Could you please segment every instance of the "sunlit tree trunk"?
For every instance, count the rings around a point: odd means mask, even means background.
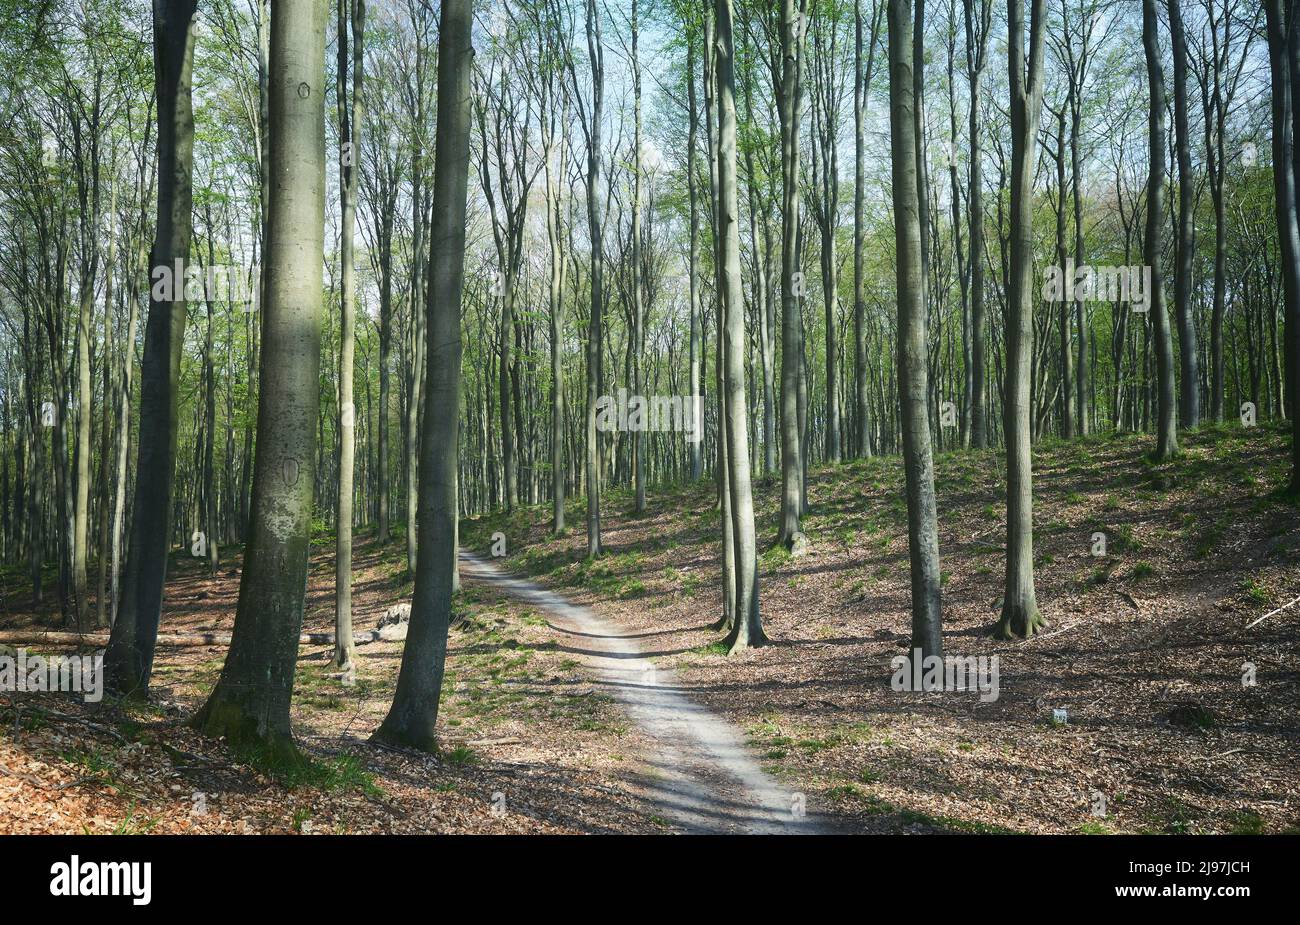
[[[1163,229],[1163,187],[1165,179],[1165,89],[1157,34],[1158,19],[1154,0],[1143,0],[1143,40],[1150,90],[1149,121],[1149,167],[1146,204],[1147,214],[1144,242],[1144,261],[1151,269],[1151,290],[1148,294],[1148,305],[1154,337],[1157,368],[1157,460],[1164,461],[1178,453],[1172,345],[1165,305],[1160,242]]]
[[[273,10],[271,25],[270,128],[270,175],[272,181],[267,242],[267,296],[262,323],[261,379],[249,542],[246,547],[231,646],[215,689],[192,722],[206,735],[223,736],[232,744],[255,745],[278,755],[295,756],[289,713],[306,592],[316,454],[319,389],[325,194],[324,102],[326,5],[315,0],[280,0]]]
[[[436,723],[444,672],[456,568],[457,474],[461,380],[461,304],[463,289],[471,107],[470,75],[473,57],[471,41],[472,14],[470,0],[444,0],[441,8],[438,65],[438,105],[427,287],[427,401],[421,442],[419,536],[410,624],[393,702],[386,717],[374,736],[377,741],[432,751],[436,745]]]
[[[721,331],[725,364],[722,406],[726,419],[728,497],[734,550],[735,616],[727,641],[731,652],[761,645],[767,641],[761,622],[758,589],[757,552],[748,439],[748,415],[745,386],[745,337],[740,254],[734,47],[732,0],[715,0],[716,32],[715,48],[719,112],[719,254],[723,283],[721,295],[725,325]]]
[[[1033,516],[1031,439],[1033,326],[1032,268],[1033,260],[1032,197],[1043,89],[1044,0],[1031,0],[1030,42],[1028,63],[1025,58],[1024,0],[1010,0],[1008,18],[1012,153],[1010,261],[1006,331],[1007,350],[1004,425],[1007,453],[1007,511],[1005,587],[1001,615],[994,634],[1001,638],[1030,637],[1044,625],[1036,600],[1033,567]]]
[[[339,122],[340,222],[340,259],[341,263],[339,383],[339,463],[337,494],[335,638],[334,667],[346,671],[352,664],[354,653],[352,622],[352,543],[356,412],[353,391],[353,370],[355,355],[356,284],[355,279],[354,236],[359,170],[358,151],[364,110],[363,89],[365,0],[351,0],[351,62],[348,53],[348,0],[338,0],[338,63],[336,89]],[[347,80],[350,63],[352,82],[350,93]]]
[[[921,648],[923,656],[942,656],[942,612],[936,502],[929,420],[929,395],[926,316],[921,279],[923,270],[917,174],[919,169],[920,146],[916,131],[913,52],[913,12],[910,0],[888,0],[888,50],[890,78],[891,165],[898,282],[898,333],[897,354],[900,407],[908,509],[908,530],[912,608],[912,649]]]
[[[804,289],[802,272],[799,267],[799,231],[800,189],[798,128],[801,109],[802,56],[806,23],[806,0],[782,0],[780,18],[780,46],[774,80],[780,126],[782,174],[782,264],[781,269],[782,335],[781,384],[780,390],[782,454],[782,499],[778,542],[791,549],[804,545],[801,523],[804,505],[804,462],[799,407],[802,373],[803,344],[800,302]]]
[[[1197,428],[1200,422],[1200,384],[1199,351],[1193,309],[1194,188],[1197,182],[1192,169],[1188,120],[1187,52],[1180,0],[1168,0],[1174,81],[1175,144],[1178,169],[1178,196],[1175,292],[1175,316],[1178,328],[1181,376],[1180,387],[1180,410],[1182,427]]]

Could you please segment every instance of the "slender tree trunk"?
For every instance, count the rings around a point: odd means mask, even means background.
[[[873,0],[873,13],[864,68],[864,24],[861,0],[855,0],[854,109],[855,144],[853,269],[854,275],[854,420],[855,428],[854,451],[858,457],[869,457],[872,452],[870,432],[868,372],[868,349],[866,312],[864,251],[865,247],[866,125],[867,99],[879,25],[879,0]]]
[[[982,159],[981,91],[989,36],[992,0],[963,0],[967,43],[967,70],[970,88],[969,127],[969,154],[970,172],[968,202],[971,317],[971,440],[974,447],[985,448],[988,442],[986,402],[987,398],[987,375],[985,359],[986,328],[984,288],[984,225]]]
[[[77,422],[75,456],[75,497],[72,548],[73,583],[78,631],[84,631],[89,612],[88,562],[91,445],[91,427],[93,411],[93,391],[90,356],[92,315],[99,258],[98,223],[98,192],[90,209],[92,234],[85,235],[85,244],[92,254],[85,262],[80,281],[80,302],[77,325],[76,349],[77,353]],[[99,171],[96,162],[90,169]]]
[[[215,487],[215,419],[216,393],[213,322],[214,308],[212,295],[208,294],[205,304],[207,314],[204,338],[203,364],[204,386],[202,486],[202,506],[201,513],[205,544],[204,550],[209,576],[215,576],[218,567],[220,537],[217,521],[217,501]],[[208,265],[213,267],[215,255],[210,207],[205,203],[205,220],[208,230]]]
[[[131,399],[134,374],[134,345],[138,328],[139,312],[139,295],[136,280],[143,275],[146,258],[142,240],[132,256],[134,272],[127,274],[128,325],[121,358],[115,397],[118,417],[111,544],[112,548],[110,626],[115,627],[119,611],[121,570],[121,552],[128,482],[127,465],[131,440]],[[141,227],[145,223],[142,214]]]
[[[586,0],[586,33],[591,66],[592,93],[590,118],[585,127],[587,134],[587,209],[591,246],[589,326],[587,352],[587,411],[586,440],[587,544],[588,558],[594,558],[601,553],[600,520],[601,457],[600,434],[597,429],[597,405],[602,384],[603,342],[602,326],[603,304],[603,238],[601,210],[603,206],[600,171],[604,73],[600,26],[595,0]]]
[[[632,392],[642,400],[644,409],[648,401],[644,388],[643,360],[645,319],[641,214],[643,194],[642,189],[642,99],[639,54],[639,41],[638,0],[631,0],[631,60],[634,106],[633,201],[631,222],[632,278],[632,301],[633,323],[630,334],[632,357]],[[644,429],[632,429],[635,513],[640,516],[646,509],[646,435]]]
[[[178,384],[187,308],[183,284],[174,286],[175,302],[160,298],[151,291],[141,374],[141,407],[135,496],[121,607],[105,655],[105,684],[120,693],[144,696],[148,690],[165,583],[178,423]],[[176,262],[188,259],[191,231],[193,123],[191,95],[195,0],[156,0],[154,7],[155,72],[158,113],[158,221],[150,260],[151,276],[173,272]]]
[[[923,300],[920,211],[917,198],[920,149],[914,108],[917,104],[914,77],[914,51],[922,47],[913,43],[913,12],[910,0],[888,0],[888,47],[890,78],[890,120],[892,177],[898,281],[898,334],[897,355],[901,420],[908,507],[908,530],[912,609],[912,647],[922,649],[922,656],[942,656],[942,610],[936,505],[929,421],[929,396],[926,313]]]
[[[767,641],[760,618],[756,538],[750,467],[744,355],[745,339],[741,271],[739,225],[740,216],[737,183],[737,141],[732,0],[714,0],[717,29],[715,48],[719,111],[719,219],[720,223],[719,254],[723,283],[721,298],[726,325],[722,330],[724,361],[724,392],[720,406],[726,418],[727,476],[734,556],[735,618],[727,640],[730,653],[762,645]]]
[[[348,67],[348,0],[338,0],[338,51],[337,90],[340,152],[339,157],[341,213],[340,236],[341,283],[340,304],[339,405],[339,440],[336,543],[335,649],[332,666],[346,672],[352,665],[355,650],[352,629],[352,546],[356,412],[353,392],[353,371],[355,356],[355,304],[356,296],[354,242],[355,218],[359,175],[358,158],[364,109],[363,90],[365,0],[351,0],[351,54],[352,82],[349,111]]]
[[[780,25],[781,45],[775,76],[782,151],[782,351],[781,368],[782,504],[778,542],[793,550],[805,546],[801,525],[804,502],[804,465],[799,398],[801,387],[803,351],[800,301],[803,293],[803,276],[799,266],[799,237],[800,193],[798,122],[800,114],[802,55],[806,16],[806,0],[782,0]]]
[[[1045,625],[1037,606],[1033,569],[1033,518],[1031,428],[1031,370],[1034,331],[1033,326],[1032,267],[1033,256],[1032,196],[1043,88],[1043,50],[1045,27],[1043,0],[1031,0],[1030,47],[1026,71],[1024,0],[1009,0],[1009,72],[1011,95],[1012,162],[1010,260],[1006,330],[1007,351],[1004,425],[1007,450],[1007,522],[1005,586],[1001,616],[994,633],[1000,638],[1029,637]]]
[[[689,113],[687,164],[687,180],[690,217],[689,236],[690,336],[689,373],[693,428],[689,445],[691,479],[696,482],[703,476],[703,423],[701,394],[703,357],[700,264],[700,229],[696,157],[699,115],[695,76],[695,39],[687,32],[687,73]]]
[[[102,493],[99,508],[98,540],[97,545],[98,571],[95,628],[103,627],[109,614],[108,597],[108,578],[110,514],[112,492],[111,455],[113,404],[112,317],[114,271],[116,263],[116,223],[117,189],[114,165],[110,165],[110,174],[108,248],[105,277],[102,373],[102,396],[99,482]],[[122,352],[125,360],[134,347],[133,343],[124,344]],[[7,471],[3,487],[8,490]],[[4,513],[8,519],[7,504]]]
[[[563,378],[563,296],[566,262],[563,248],[561,183],[566,164],[565,131],[562,123],[559,132],[551,123],[546,142],[547,226],[550,249],[549,304],[551,347],[551,439],[553,531],[557,536],[565,533],[565,498],[566,492],[564,438],[564,420],[566,412],[566,399]],[[562,107],[561,122],[567,119],[568,105]]]
[[[463,289],[471,107],[470,93],[472,12],[470,0],[443,0],[440,18],[438,69],[438,105],[427,299],[427,406],[421,439],[419,538],[410,625],[393,702],[374,738],[380,742],[432,751],[436,746],[436,723],[444,674],[455,570],[457,515],[457,472],[461,378],[461,304]]]
[[[1188,120],[1187,55],[1186,42],[1181,13],[1181,0],[1168,0],[1174,80],[1175,141],[1178,167],[1177,264],[1175,279],[1175,315],[1178,327],[1181,375],[1180,390],[1180,407],[1182,427],[1197,428],[1200,422],[1200,387],[1199,354],[1192,302],[1194,233],[1194,188],[1196,181],[1192,171]]]
[[[1147,213],[1144,240],[1144,261],[1151,269],[1151,290],[1148,296],[1148,309],[1151,314],[1157,365],[1157,442],[1156,459],[1162,461],[1172,458],[1178,451],[1172,345],[1165,308],[1163,276],[1160,264],[1160,238],[1163,228],[1162,206],[1165,169],[1164,82],[1157,35],[1158,19],[1154,0],[1143,0],[1143,39],[1150,89],[1149,124],[1149,171],[1147,187]]]

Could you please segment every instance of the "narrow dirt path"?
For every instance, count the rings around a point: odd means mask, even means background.
[[[652,752],[643,757],[655,773],[641,781],[642,795],[659,807],[663,816],[696,833],[815,834],[823,828],[806,811],[803,796],[788,790],[760,768],[747,749],[742,735],[721,717],[691,699],[678,684],[672,672],[659,668],[643,655],[635,636],[628,636],[596,614],[526,580],[510,576],[489,561],[462,551],[462,578],[492,587],[539,610],[562,638],[561,643],[590,670],[597,683],[608,688],[630,718],[652,744]]]

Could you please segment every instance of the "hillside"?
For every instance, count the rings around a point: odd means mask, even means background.
[[[909,592],[900,461],[882,457],[814,471],[810,476],[809,554],[797,559],[769,550],[760,558],[762,610],[773,645],[727,657],[709,627],[721,610],[712,484],[651,492],[648,516],[629,517],[630,497],[612,492],[604,501],[606,556],[587,563],[583,531],[549,538],[544,506],[462,523],[462,544],[485,557],[496,530],[508,537],[504,568],[534,578],[610,622],[687,696],[731,721],[748,738],[748,753],[833,831],[1220,832],[1281,831],[1300,825],[1294,770],[1298,751],[1297,607],[1248,624],[1292,599],[1300,582],[1300,513],[1274,493],[1285,475],[1285,433],[1262,427],[1212,429],[1185,435],[1183,456],[1166,466],[1148,464],[1149,437],[1108,437],[1040,446],[1035,471],[1038,595],[1050,628],[1030,641],[1004,644],[988,637],[1001,587],[1002,489],[997,452],[955,452],[937,458],[946,650],[952,655],[999,656],[999,697],[985,702],[978,693],[897,693],[890,688],[890,659],[907,649]],[[294,706],[295,733],[313,762],[308,770],[278,768],[195,735],[182,724],[214,684],[225,654],[221,647],[160,648],[151,705],[82,704],[54,695],[0,700],[0,829],[7,831],[676,831],[681,826],[665,816],[655,747],[585,665],[594,643],[494,588],[467,579],[453,632],[442,714],[443,754],[433,758],[366,745],[391,700],[402,643],[362,645],[355,686],[329,674],[327,647],[302,647]],[[175,556],[162,631],[230,630],[238,588],[237,561],[210,579],[198,560]],[[411,590],[399,544],[380,549],[368,534],[358,548],[356,626],[365,630]],[[332,537],[321,531],[314,544],[306,629],[327,632],[332,624]],[[48,625],[53,615],[24,609],[30,592],[7,570],[0,629]],[[778,493],[770,480],[758,490],[760,536],[770,545]],[[1107,534],[1107,555],[1093,556],[1096,531]],[[1244,664],[1255,664],[1255,686],[1243,686]]]

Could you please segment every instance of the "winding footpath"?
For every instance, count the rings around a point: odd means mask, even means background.
[[[804,813],[804,796],[789,791],[761,769],[747,749],[742,735],[728,721],[689,697],[672,672],[658,667],[644,655],[634,638],[621,633],[616,626],[595,613],[529,581],[509,575],[487,559],[461,551],[462,578],[494,588],[542,612],[554,630],[571,638],[569,646],[598,684],[609,688],[628,716],[653,745],[644,758],[655,772],[640,783],[645,797],[657,806],[664,817],[695,833],[759,834],[816,834],[822,830],[811,814]]]

